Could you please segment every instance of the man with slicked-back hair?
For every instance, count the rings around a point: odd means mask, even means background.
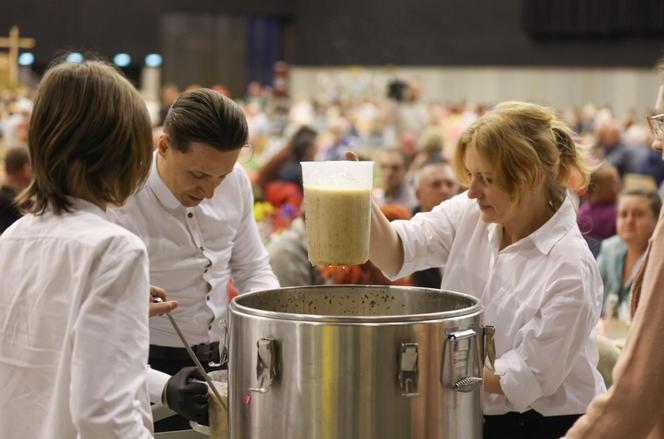
[[[150,255],[150,283],[166,290],[169,299],[179,302],[178,308],[171,313],[204,366],[210,369],[219,368],[220,321],[225,319],[227,300],[227,286],[230,278],[240,293],[263,289],[277,288],[279,284],[270,268],[268,254],[261,242],[253,214],[253,199],[250,181],[241,166],[236,163],[241,150],[247,143],[248,132],[245,116],[235,102],[208,88],[183,93],[172,105],[165,119],[164,132],[159,138],[150,174],[144,187],[122,207],[111,212],[114,221],[130,230],[143,239]],[[172,375],[193,364],[166,316],[150,319],[150,367]],[[152,401],[161,400],[190,419],[187,412],[191,408],[180,406],[177,395],[169,395],[166,375],[152,374],[148,383]],[[158,423],[155,429],[159,432],[162,428]]]

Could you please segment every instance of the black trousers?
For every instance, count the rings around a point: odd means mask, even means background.
[[[156,352],[155,349],[151,349],[151,354],[148,361],[151,368],[157,370],[173,375],[185,367],[189,367],[194,366],[193,361],[187,356],[176,355],[177,358],[165,358],[161,355],[152,355]],[[161,432],[185,430],[190,430],[191,428],[188,420],[179,415],[175,415],[156,422],[154,423],[155,432]],[[213,370],[225,369],[226,365],[219,367],[212,368],[208,365],[210,358],[203,358],[199,355],[197,355],[206,371],[209,372]],[[218,361],[218,355],[217,358],[211,359]],[[181,351],[185,351],[183,347]]]
[[[484,439],[558,439],[563,436],[581,415],[548,416],[544,416],[533,410],[522,413],[512,412],[502,415],[496,415],[484,416]]]

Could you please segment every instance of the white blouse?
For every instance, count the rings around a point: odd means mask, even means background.
[[[106,219],[103,210],[87,202],[77,199],[73,212],[57,216],[49,212],[39,216],[27,215],[18,221],[0,236],[0,390],[0,438],[53,439],[152,438],[152,423],[146,381],[149,336],[148,331],[148,261],[145,246],[137,237]]]
[[[598,354],[594,341],[594,329],[599,318],[602,300],[602,281],[595,261],[577,226],[575,211],[570,200],[566,199],[558,211],[544,225],[527,237],[499,251],[503,226],[481,221],[478,204],[464,193],[442,203],[431,212],[417,214],[411,221],[393,221],[393,226],[401,238],[405,254],[404,265],[394,279],[430,267],[445,266],[441,289],[466,293],[478,298],[484,307],[484,324],[496,326],[496,370],[504,395],[483,393],[484,413],[488,415],[504,414],[511,411],[522,412],[533,409],[545,416],[581,414],[595,395],[607,391],[597,368]]]

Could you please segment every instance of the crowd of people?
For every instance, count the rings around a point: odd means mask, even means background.
[[[210,371],[224,366],[218,349],[227,302],[233,294],[287,286],[327,284],[395,284],[473,292],[485,307],[485,320],[496,324],[496,370],[484,370],[485,437],[561,437],[571,428],[568,437],[617,437],[616,407],[627,408],[642,379],[664,388],[643,365],[643,361],[664,362],[654,350],[658,336],[647,321],[658,318],[656,290],[662,271],[660,214],[664,189],[664,163],[661,158],[663,94],[647,119],[592,105],[557,111],[533,103],[509,102],[492,105],[425,103],[417,81],[393,83],[386,96],[372,100],[323,102],[274,97],[268,88],[252,82],[246,95],[235,101],[212,89],[165,86],[160,114],[151,118],[140,95],[118,72],[103,63],[89,60],[81,65],[62,63],[48,71],[38,91],[0,95],[0,148],[3,164],[0,197],[0,298],[8,305],[0,314],[1,327],[0,342],[2,387],[15,389],[15,380],[36,383],[18,399],[43,401],[38,423],[27,425],[7,422],[32,406],[15,404],[1,415],[0,437],[46,437],[51,430],[87,438],[114,432],[120,437],[150,437],[149,402],[170,406],[179,416],[155,427],[160,431],[186,426],[188,419],[207,424],[206,387],[192,379],[197,376],[172,327],[160,314],[173,310],[195,351]],[[314,266],[308,261],[301,161],[348,159],[375,160],[370,261],[357,267]],[[126,359],[123,370],[113,370],[114,380],[94,380],[100,367],[113,367],[112,356]],[[66,264],[56,271],[47,271],[32,263],[41,257]],[[621,349],[625,350],[614,371],[617,353],[603,371],[595,365]],[[646,337],[642,344],[626,338],[629,326]],[[638,425],[644,434],[661,427],[656,419]],[[83,387],[93,388],[89,399],[74,398]],[[50,358],[25,356],[26,345],[30,352],[49,352]],[[119,305],[133,310],[121,316],[111,310]],[[171,299],[161,304],[148,303],[154,295]],[[39,324],[55,312],[67,317]],[[132,343],[97,343],[110,337]],[[631,379],[628,365],[643,373]],[[44,295],[53,285],[61,293]],[[47,369],[25,367],[44,363]]]

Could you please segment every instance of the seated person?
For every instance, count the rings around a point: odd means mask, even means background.
[[[300,207],[303,195],[301,161],[313,161],[317,151],[316,143],[317,132],[310,127],[304,126],[297,130],[285,147],[275,154],[261,169],[258,174],[257,181],[258,186],[263,190],[265,200],[275,207],[279,207],[287,202],[293,205],[296,209]]]
[[[582,233],[590,238],[601,241],[616,234],[616,201],[620,188],[620,178],[615,167],[607,163],[603,163],[591,174],[587,197],[587,201],[580,206],[577,212],[577,222]]]
[[[416,175],[415,182],[415,193],[419,204],[413,213],[422,212],[428,212],[441,203],[458,194],[460,190],[460,186],[449,163],[445,161],[440,160],[438,161],[425,162]],[[432,288],[440,288],[442,280],[443,267],[433,267],[428,269],[419,271],[413,273],[413,285],[416,286]]]
[[[417,207],[413,210],[413,214],[420,212],[428,212],[441,203],[459,193],[461,188],[454,173],[450,164],[446,161],[441,159],[429,161],[422,164],[415,177],[415,195],[418,202]]]
[[[417,204],[414,191],[407,179],[407,167],[406,157],[402,150],[397,148],[392,148],[381,151],[378,161],[380,170],[381,188],[375,191],[375,198],[378,205],[398,205],[412,211]]]
[[[19,193],[28,186],[32,177],[32,173],[29,155],[27,148],[23,147],[15,147],[9,149],[5,157],[5,177],[0,188],[0,234],[14,222],[20,218],[21,214],[18,207],[15,203],[15,199]]]
[[[409,167],[409,174],[414,175],[423,167],[425,163],[445,161],[443,153],[445,146],[442,133],[439,127],[432,127],[423,133],[420,139],[422,149],[416,153]]]
[[[270,264],[273,272],[279,281],[280,286],[284,287],[312,285],[319,285],[325,283],[324,282],[317,268],[311,264],[308,258],[308,247],[303,214],[293,220],[288,228],[279,234],[274,234],[266,247],[270,257]]]
[[[630,321],[630,291],[634,277],[638,271],[661,209],[662,204],[661,200],[656,192],[639,189],[632,189],[621,193],[618,200],[617,229],[617,235],[603,241],[600,253],[598,257],[598,263],[604,286],[604,302],[603,313],[605,318],[618,318],[626,322]]]

